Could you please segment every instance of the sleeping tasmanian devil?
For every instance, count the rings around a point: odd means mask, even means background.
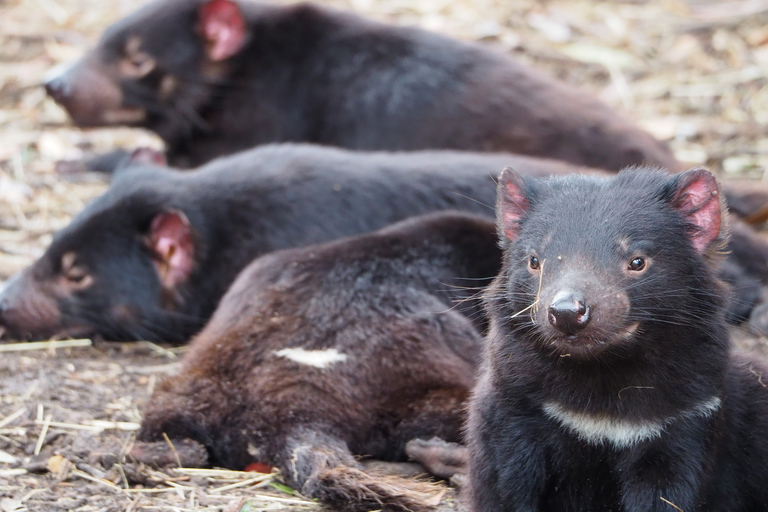
[[[535,182],[505,170],[499,183],[498,224],[504,251],[502,271],[486,293],[491,322],[484,364],[471,404],[468,432],[470,469],[469,499],[471,512],[671,512],[744,512],[768,509],[768,392],[762,376],[768,375],[765,363],[730,353],[722,291],[714,272],[728,233],[722,195],[713,175],[697,168],[675,176],[649,170],[621,172],[614,180],[575,176]]]
[[[436,210],[457,209],[492,215],[495,172],[511,163],[524,172],[539,175],[566,171],[572,167],[560,163],[523,157],[432,152],[393,154],[378,153],[358,154],[337,149],[303,145],[273,145],[223,158],[196,170],[180,172],[152,165],[139,165],[118,174],[108,191],[88,205],[55,239],[39,260],[12,280],[0,295],[0,326],[8,337],[29,339],[94,334],[113,340],[146,339],[182,343],[203,326],[238,273],[258,255],[280,249],[311,244],[374,230],[412,215]]]
[[[288,483],[302,493],[342,511],[395,510],[421,510],[431,487],[410,480],[366,473],[353,456],[366,455],[389,461],[405,460],[405,445],[410,439],[436,436],[457,442],[465,414],[463,405],[473,381],[483,337],[468,317],[480,314],[478,301],[468,315],[456,311],[469,287],[477,291],[497,274],[501,257],[492,220],[455,212],[442,212],[409,219],[376,232],[317,245],[275,252],[255,260],[238,277],[207,326],[193,340],[179,372],[159,385],[143,411],[144,419],[131,456],[147,463],[177,462],[162,434],[169,436],[183,465],[213,464],[239,470],[256,461],[278,467]],[[193,449],[202,443],[206,450]]]
[[[390,26],[310,3],[287,5],[216,0],[158,0],[108,28],[96,47],[77,63],[52,73],[45,87],[80,126],[129,125],[150,128],[166,142],[170,164],[179,167],[196,166],[216,157],[270,142],[301,141],[358,149],[410,150],[440,148],[508,152],[537,155],[616,171],[626,165],[647,162],[671,168],[676,164],[668,148],[586,92],[563,85],[495,51],[414,28]]]

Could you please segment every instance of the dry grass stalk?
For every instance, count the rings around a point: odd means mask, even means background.
[[[45,440],[50,424],[52,418],[52,414],[50,412],[45,418],[42,424],[42,428],[34,451],[34,455],[39,455]]]
[[[0,430],[21,416],[27,411],[26,407],[22,407],[2,420],[0,420]]]
[[[225,492],[226,491],[237,488],[244,487],[255,484],[265,484],[271,482],[274,478],[274,474],[268,474],[266,475],[262,475],[238,482],[223,486],[224,487],[215,488],[210,491],[212,494]]]
[[[70,340],[58,340],[31,342],[0,344],[0,352],[12,352],[27,351],[66,348],[90,346],[92,345],[92,340],[88,339],[74,339]]]
[[[101,432],[105,430],[135,431],[140,428],[140,424],[132,422],[117,422],[101,420],[90,420],[89,424],[76,424],[70,423],[49,421],[47,423],[50,427],[78,430],[83,430],[95,432]],[[41,425],[45,423],[45,421],[35,420],[35,424]]]

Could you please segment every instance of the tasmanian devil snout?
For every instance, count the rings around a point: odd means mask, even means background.
[[[72,66],[68,65],[54,67],[46,76],[44,86],[48,95],[58,103],[62,103],[70,93],[70,85],[66,78],[66,70]]]
[[[551,325],[560,331],[567,335],[572,335],[587,327],[590,321],[590,316],[591,306],[588,305],[583,295],[580,291],[568,290],[560,290],[554,297],[548,308],[548,320]]]

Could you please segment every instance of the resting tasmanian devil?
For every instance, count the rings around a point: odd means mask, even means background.
[[[256,461],[279,467],[286,481],[304,494],[342,511],[395,510],[421,510],[430,487],[400,478],[365,473],[354,457],[364,454],[385,460],[403,460],[405,444],[413,438],[436,436],[457,442],[464,419],[463,405],[473,381],[482,337],[467,315],[455,310],[468,291],[487,284],[498,272],[501,257],[492,220],[453,212],[442,212],[409,219],[376,232],[322,244],[276,252],[257,259],[242,272],[225,296],[208,325],[193,339],[178,374],[161,382],[143,411],[144,419],[131,455],[138,460],[151,463],[176,460],[162,434],[175,443],[182,464],[213,464],[239,470]],[[480,304],[472,303],[476,315]],[[193,450],[200,443],[206,450]]]
[[[80,60],[62,71],[54,71],[46,85],[49,94],[65,108],[79,126],[121,125],[146,126],[165,140],[171,165],[183,167],[196,166],[213,158],[269,142],[302,141],[358,149],[410,150],[439,148],[508,152],[542,156],[616,171],[626,165],[647,162],[672,168],[676,163],[668,148],[586,92],[560,83],[493,50],[418,29],[385,25],[351,14],[308,3],[282,5],[221,0],[159,0],[109,27],[96,47]]]
[[[731,353],[724,317],[724,299],[714,272],[728,233],[722,194],[712,174],[697,168],[675,176],[651,170],[621,172],[615,179],[573,177],[534,181],[505,170],[498,188],[498,228],[504,249],[502,272],[486,292],[491,323],[484,363],[471,401],[468,431],[470,470],[469,500],[471,512],[575,511],[609,512],[671,511],[743,512],[768,509],[768,394],[763,377],[768,370],[763,363]]]
[[[302,145],[273,145],[218,160],[195,171],[180,172],[150,165],[133,167],[119,174],[107,192],[89,205],[59,234],[39,260],[15,278],[0,295],[0,325],[11,338],[39,339],[54,336],[97,334],[112,340],[146,339],[182,343],[202,327],[237,274],[258,255],[280,249],[311,244],[374,230],[412,215],[438,210],[459,209],[492,215],[494,184],[492,176],[509,163],[528,173],[539,175],[570,170],[566,164],[522,157],[432,152],[394,154],[376,153],[358,154],[337,149]]]

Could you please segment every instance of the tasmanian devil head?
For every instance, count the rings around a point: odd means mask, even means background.
[[[115,203],[113,196],[108,192],[80,214],[69,226],[58,234],[43,256],[31,266],[10,280],[0,295],[0,332],[13,339],[43,339],[97,334],[112,340],[148,339],[152,340],[185,341],[178,336],[187,332],[190,318],[181,311],[185,300],[185,287],[195,267],[196,240],[195,231],[184,212],[167,206],[158,198],[135,194]]]
[[[108,28],[97,46],[80,60],[65,68],[53,69],[45,85],[49,95],[66,109],[79,126],[130,125],[148,127],[164,137],[171,133],[184,133],[196,128],[205,129],[204,122],[197,112],[210,98],[213,87],[226,72],[232,57],[240,51],[249,35],[239,5],[229,0],[185,1],[176,0],[153,3]]]
[[[496,288],[493,294],[507,297],[491,297],[491,305],[502,312],[496,316],[510,322],[512,328],[529,335],[518,338],[535,342],[541,350],[565,356],[582,357],[596,356],[607,350],[631,350],[644,334],[689,326],[702,316],[721,314],[712,293],[711,265],[722,246],[726,229],[722,196],[715,178],[705,169],[695,169],[675,176],[648,169],[623,170],[614,180],[573,176],[539,181],[525,180],[509,169],[502,172],[498,189],[498,226],[506,251],[501,288]]]

